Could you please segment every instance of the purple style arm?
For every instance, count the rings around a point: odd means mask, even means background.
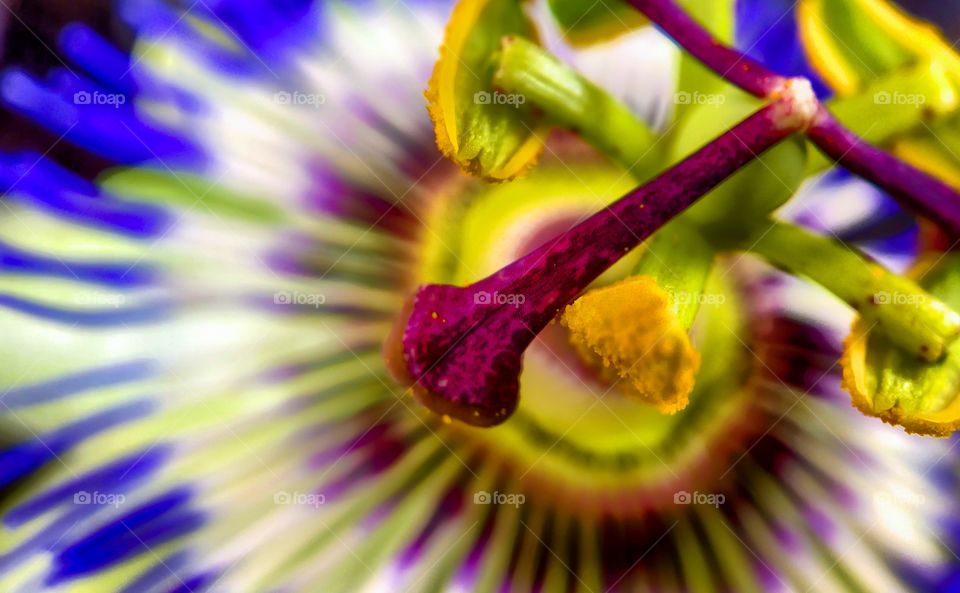
[[[948,233],[952,241],[960,240],[960,194],[950,186],[862,140],[833,117],[821,104],[817,116],[807,132],[807,137],[829,157],[852,172],[885,190],[909,209],[932,220]],[[672,0],[625,0],[646,16],[678,44],[721,77],[745,91],[760,98],[775,99],[788,79],[771,71],[737,50],[723,44],[716,39]]]

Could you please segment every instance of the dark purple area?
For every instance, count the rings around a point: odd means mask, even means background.
[[[897,4],[919,17],[937,24],[951,42],[957,42],[960,38],[960,8],[955,2],[944,0],[899,0]]]

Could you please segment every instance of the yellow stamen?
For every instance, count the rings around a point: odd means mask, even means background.
[[[485,0],[466,0],[457,3],[446,28],[444,42],[441,48],[440,58],[435,65],[426,93],[429,111],[435,124],[436,137],[441,151],[448,156],[455,155],[459,150],[459,143],[455,103],[454,102],[456,77],[459,65],[460,54],[473,24],[477,19],[485,4]]]
[[[824,23],[822,16],[824,9],[823,0],[802,0],[797,9],[797,17],[802,41],[808,58],[819,75],[841,96],[850,95],[857,91],[860,82],[857,73],[847,66],[847,62],[835,41],[834,35]]]
[[[905,41],[919,55],[939,62],[955,77],[960,77],[960,58],[954,50],[954,44],[949,43],[943,35],[935,26],[915,18],[886,0],[858,0],[864,14],[889,33],[893,38]]]
[[[686,407],[700,363],[700,356],[693,346],[686,330],[673,315],[668,294],[650,277],[633,277],[610,286],[589,291],[564,311],[561,322],[570,330],[571,338],[575,345],[599,356],[606,367],[612,368],[620,377],[629,381],[639,397],[666,413],[672,414]]]
[[[854,406],[862,413],[868,416],[876,417],[891,425],[903,427],[908,433],[943,438],[949,437],[960,428],[960,397],[953,397],[940,409],[934,409],[927,411],[908,411],[898,399],[886,404],[877,404],[878,392],[886,388],[891,390],[891,385],[880,385],[883,378],[876,376],[867,361],[867,353],[871,331],[863,319],[857,319],[854,323],[851,333],[845,341],[843,354],[840,362],[843,374],[842,387],[851,394]],[[922,389],[919,379],[916,384],[908,384],[901,386],[911,389]],[[890,393],[885,395],[889,402]]]
[[[482,107],[467,101],[475,101],[474,96],[462,97],[462,77],[468,77],[473,80],[485,75],[476,64],[467,64],[470,58],[465,56],[478,41],[470,35],[483,35],[483,28],[479,25],[492,0],[461,0],[456,4],[446,28],[439,58],[435,65],[425,93],[428,113],[433,122],[437,145],[441,152],[456,163],[468,174],[480,176],[492,181],[507,181],[523,175],[535,165],[544,147],[544,140],[550,128],[543,124],[535,124],[515,147],[511,142],[504,150],[513,150],[511,154],[496,166],[484,166],[471,138],[474,133],[468,116],[471,111],[482,111]]]
[[[887,0],[853,0],[858,12],[882,30],[903,49],[920,59],[934,63],[943,68],[953,80],[960,81],[960,56],[937,28],[911,16]],[[804,47],[814,68],[840,96],[851,95],[860,89],[862,81],[841,48],[843,44],[826,23],[829,9],[825,0],[801,0],[797,10],[798,23]]]
[[[866,385],[866,349],[868,334],[862,320],[858,319],[854,324],[852,331],[845,341],[843,352],[840,363],[843,372],[842,387],[851,394],[854,406],[866,415],[875,415],[871,396],[869,395],[872,390]]]

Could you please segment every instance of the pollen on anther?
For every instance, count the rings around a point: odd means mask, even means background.
[[[588,291],[564,311],[561,322],[570,332],[570,339],[579,350],[599,357],[605,367],[613,370],[634,388],[630,392],[666,413],[674,413],[686,407],[700,363],[700,358],[687,333],[672,314],[669,294],[650,277],[638,276],[624,280],[609,286]]]

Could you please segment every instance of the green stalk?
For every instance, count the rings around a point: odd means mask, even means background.
[[[852,307],[870,324],[874,324],[901,348],[927,361],[936,361],[942,357],[946,349],[960,334],[960,316],[947,305],[910,280],[896,275],[840,241],[817,235],[799,227],[780,222],[773,222],[771,227],[755,229],[744,247],[789,273],[805,277],[819,284]]]
[[[494,77],[494,84],[505,92],[520,94],[529,102],[538,106],[559,125],[580,135],[608,157],[636,176],[639,162],[657,158],[654,152],[656,135],[624,105],[578,73],[535,44],[521,37],[511,36],[502,41],[500,66]]]
[[[709,301],[712,295],[706,295],[704,291],[715,257],[715,251],[696,228],[684,223],[680,218],[670,223],[655,234],[645,243],[646,248],[633,272],[634,275],[650,276],[656,279],[659,285],[669,294],[674,316],[685,329],[690,329],[702,304]]]

